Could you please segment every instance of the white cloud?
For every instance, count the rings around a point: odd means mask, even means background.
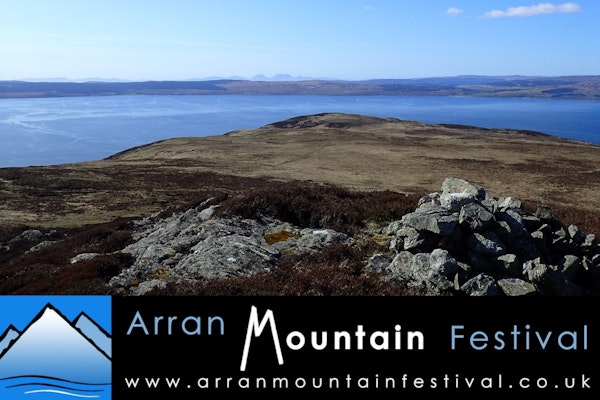
[[[526,17],[544,14],[559,14],[581,12],[581,7],[576,3],[570,2],[558,5],[550,3],[540,3],[536,5],[526,6],[511,7],[505,10],[493,10],[488,12],[481,16],[481,18],[491,18],[514,17]]]
[[[455,17],[462,13],[463,11],[464,10],[454,7],[452,7],[446,10],[446,14],[450,16]]]

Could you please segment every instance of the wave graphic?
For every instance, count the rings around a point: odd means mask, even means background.
[[[23,375],[6,378],[0,378],[0,398],[8,398],[12,400],[19,400],[26,399],[31,400],[60,399],[61,397],[68,398],[76,398],[102,400],[111,400],[111,383],[95,383],[77,382],[49,376],[33,375]]]

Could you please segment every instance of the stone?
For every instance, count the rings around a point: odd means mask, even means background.
[[[574,255],[568,254],[570,255],[565,255],[560,258],[557,263],[558,269],[559,271],[572,280],[576,276],[582,267],[582,260],[578,257]]]
[[[414,212],[404,215],[401,220],[403,224],[410,226],[419,231],[426,230],[442,236],[450,236],[458,224],[458,215],[449,214],[443,209],[432,209],[425,212]]]
[[[506,274],[511,276],[520,277],[522,274],[522,264],[518,257],[514,254],[505,254],[491,259],[492,264],[496,267],[496,271],[501,274]]]
[[[468,203],[461,207],[459,215],[459,224],[465,226],[472,231],[478,232],[484,230],[489,227],[491,223],[495,220],[494,215],[483,206],[481,204],[472,202],[474,203]]]
[[[522,203],[519,199],[514,197],[509,196],[507,197],[503,197],[498,200],[498,209],[501,211],[506,211],[510,209],[514,209],[521,210],[522,208]]]
[[[470,296],[497,296],[502,295],[502,291],[500,287],[492,276],[485,274],[479,274],[473,278],[469,279],[466,283],[461,286],[461,291]]]
[[[469,247],[472,250],[482,254],[493,255],[501,255],[506,253],[506,247],[501,241],[497,235],[491,231],[486,231],[482,232],[474,232],[469,235],[467,239]]]
[[[514,278],[504,278],[499,280],[496,282],[506,296],[529,296],[538,294],[535,285],[522,279]]]
[[[539,205],[535,213],[535,216],[541,220],[545,221],[549,221],[554,219],[554,216],[552,211],[550,207],[546,205]]]
[[[442,186],[442,193],[464,193],[472,196],[477,199],[482,200],[487,197],[485,189],[479,185],[460,178],[448,177],[443,181]]]
[[[460,210],[463,206],[468,204],[473,203],[477,200],[475,196],[469,193],[460,192],[456,193],[453,192],[449,193],[443,192],[439,199],[440,205],[446,210],[450,212],[456,212]]]

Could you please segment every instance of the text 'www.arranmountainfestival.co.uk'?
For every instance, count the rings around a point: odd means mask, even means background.
[[[445,374],[427,377],[402,374],[395,376],[384,376],[377,374],[370,376],[354,376],[350,374],[338,377],[242,377],[200,377],[196,379],[187,379],[179,377],[128,377],[123,379],[127,389],[134,390],[163,389],[182,390],[307,390],[379,390],[383,391],[398,390],[542,390],[591,390],[592,386],[591,377],[585,374],[581,374],[562,377],[526,376],[508,379],[501,374],[483,377],[469,377],[458,374]]]

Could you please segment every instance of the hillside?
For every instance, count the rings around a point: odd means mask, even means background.
[[[476,182],[497,193],[508,193],[535,202],[597,210],[600,206],[598,164],[600,146],[561,139],[536,132],[482,128],[452,125],[436,125],[410,121],[343,114],[322,114],[295,118],[275,123],[253,130],[231,132],[225,135],[202,138],[181,138],[150,144],[115,155],[103,162],[116,165],[147,163],[158,166],[170,163],[180,163],[193,169],[254,178],[273,178],[281,180],[306,180],[363,190],[391,190],[406,193],[427,193],[435,190],[446,176],[459,176]]]
[[[107,282],[137,261],[122,249],[141,239],[139,229],[151,230],[151,224],[170,226],[166,218],[178,213],[189,216],[205,207],[216,206],[218,215],[229,218],[240,216],[258,221],[265,230],[279,219],[290,228],[263,234],[303,235],[301,228],[332,229],[351,237],[361,246],[350,248],[337,246],[331,251],[309,256],[282,257],[278,265],[289,265],[268,279],[235,281],[212,289],[224,293],[233,290],[228,285],[238,281],[237,293],[246,293],[242,288],[250,286],[263,294],[265,281],[281,294],[280,282],[295,282],[298,294],[312,291],[305,286],[317,276],[333,285],[341,278],[348,289],[340,294],[399,293],[397,287],[384,285],[363,272],[365,258],[382,249],[381,228],[415,209],[421,197],[438,191],[447,177],[458,177],[485,188],[490,194],[520,198],[524,208],[533,213],[540,204],[550,207],[557,219],[585,234],[600,232],[600,223],[597,211],[600,207],[600,146],[562,139],[535,132],[450,125],[434,125],[411,121],[343,114],[317,114],[280,121],[254,130],[236,131],[221,136],[176,138],[141,146],[99,161],[55,166],[0,169],[0,191],[4,200],[0,207],[0,271],[6,278],[0,286],[0,293],[104,293],[111,290]],[[329,268],[299,274],[292,266],[298,263]],[[180,243],[164,253],[162,262],[179,260],[175,249],[188,246]],[[158,265],[147,276],[164,277],[171,272]],[[336,287],[321,287],[321,292],[336,293]]]

